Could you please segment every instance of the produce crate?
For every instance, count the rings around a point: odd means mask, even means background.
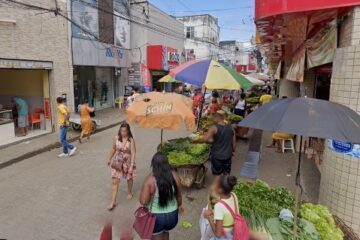
[[[336,216],[333,216],[336,224],[342,231],[344,234],[344,239],[347,240],[360,240],[360,237],[348,226],[346,224],[343,220]]]
[[[176,171],[180,179],[182,186],[189,187],[191,187],[195,181],[197,176],[198,170],[199,172],[199,167],[177,167],[177,169]]]
[[[205,177],[207,169],[204,165],[203,165],[199,167],[196,177],[194,184],[197,188],[203,188],[205,183]]]

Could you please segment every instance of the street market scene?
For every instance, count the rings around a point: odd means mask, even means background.
[[[160,0],[0,0],[0,240],[70,240],[74,239],[123,240],[151,239],[158,240],[360,240],[360,0],[221,0],[176,0],[172,1]]]

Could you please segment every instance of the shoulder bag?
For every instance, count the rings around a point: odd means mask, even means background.
[[[142,206],[138,208],[135,212],[135,220],[133,226],[134,230],[137,232],[141,239],[151,239],[154,229],[156,221],[156,216],[152,214],[151,210],[153,205],[155,193],[152,196],[151,200],[150,209],[145,206]]]

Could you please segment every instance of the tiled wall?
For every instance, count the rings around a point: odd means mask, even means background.
[[[326,148],[324,155],[324,160],[321,169],[322,174],[320,188],[320,203],[327,205],[333,213],[340,217],[360,235],[360,159],[350,157],[342,154],[336,153]],[[333,71],[331,83],[330,98],[331,101],[343,104],[360,113],[360,7],[357,7],[345,22],[342,28],[348,30],[342,30],[341,33],[346,35],[340,37],[340,45],[342,48],[337,49],[333,65]]]

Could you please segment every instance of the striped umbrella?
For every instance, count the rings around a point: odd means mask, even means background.
[[[238,72],[234,69],[228,66],[223,65],[232,75],[240,84],[242,89],[246,90],[250,88],[255,84],[252,82],[245,76],[243,74]]]
[[[187,62],[175,68],[170,71],[169,75],[175,79],[180,82],[187,83],[193,85],[197,87],[204,87],[208,89],[214,89],[237,90],[241,88],[240,84],[232,74],[223,66],[219,63],[213,60],[206,59],[204,60],[195,60]]]

